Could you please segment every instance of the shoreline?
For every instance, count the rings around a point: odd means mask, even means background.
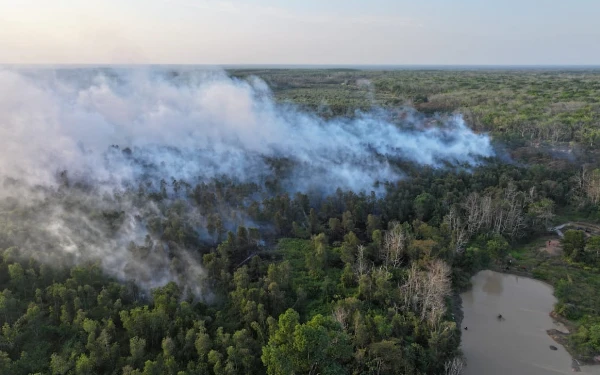
[[[569,338],[577,329],[577,324],[557,314],[553,309],[547,314],[555,321],[567,327],[568,333],[555,329],[549,329],[545,331],[556,343],[564,347],[565,351],[572,357],[572,368],[574,372],[580,372],[580,366],[600,366],[600,362],[593,360],[586,360],[581,358],[573,349],[569,344]],[[486,270],[528,278],[545,283],[554,289],[553,285],[542,280],[536,279],[530,271],[521,271],[510,268],[495,267],[493,265],[489,267],[481,270],[479,272]],[[459,315],[461,324],[464,317],[464,314],[462,310],[462,299],[460,296],[461,293],[471,288],[473,286],[470,286],[461,292],[456,292],[457,296],[453,296],[453,313],[457,316],[455,311],[458,307],[460,311]],[[458,305],[454,303],[458,301]]]

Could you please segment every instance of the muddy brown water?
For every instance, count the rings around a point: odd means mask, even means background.
[[[461,295],[464,314],[462,337],[462,348],[467,360],[467,366],[463,375],[528,375],[573,374],[572,359],[562,346],[554,341],[545,331],[553,328],[566,332],[566,328],[561,324],[554,321],[549,315],[556,301],[551,286],[537,280],[489,271],[482,271],[472,278],[473,287]],[[589,374],[600,375],[600,366],[581,366],[581,374]],[[551,344],[559,349],[555,351],[550,349]],[[500,313],[504,319],[497,319]],[[464,330],[465,325],[469,330]]]

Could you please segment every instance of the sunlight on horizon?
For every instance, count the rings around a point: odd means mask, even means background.
[[[595,16],[600,13],[600,2],[579,1],[577,9],[557,1],[544,2],[543,6],[534,0],[518,1],[511,0],[500,4],[484,5],[472,0],[464,0],[450,3],[440,0],[419,4],[406,1],[378,0],[370,2],[333,0],[324,4],[315,0],[282,2],[274,0],[232,1],[204,0],[154,0],[92,1],[86,2],[71,0],[54,3],[38,0],[10,1],[0,0],[0,46],[0,64],[98,64],[171,64],[499,64],[600,64],[600,30],[596,26]]]

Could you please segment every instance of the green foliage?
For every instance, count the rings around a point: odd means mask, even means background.
[[[600,350],[600,322],[592,320],[593,321],[586,321],[580,325],[576,333],[575,333],[569,337],[569,344],[574,347],[583,358],[590,361]]]
[[[344,236],[344,240],[342,244],[341,251],[341,255],[340,257],[342,261],[349,264],[354,264],[355,260],[357,249],[360,243],[360,241],[354,232],[350,232]]]
[[[506,239],[498,235],[496,235],[486,243],[486,248],[491,257],[495,259],[503,259],[507,254],[510,246]]]
[[[406,179],[377,186],[380,194],[339,190],[317,199],[301,193],[289,194],[279,184],[293,161],[274,158],[268,161],[275,174],[261,185],[218,178],[193,186],[185,181],[160,181],[154,189],[145,184],[107,199],[130,202],[148,229],[148,237],[125,248],[133,260],[147,260],[167,249],[171,269],[181,282],[187,258],[179,254],[202,258],[203,278],[196,283],[209,293],[198,298],[173,281],[153,290],[141,290],[132,282],[109,279],[97,265],[61,266],[40,263],[52,243],[34,251],[16,246],[24,236],[36,237],[40,230],[31,225],[30,217],[44,217],[52,201],[83,210],[94,210],[93,224],[106,230],[108,244],[124,225],[128,212],[118,210],[103,211],[76,200],[79,187],[65,183],[40,206],[21,207],[8,200],[0,202],[0,374],[211,374],[420,374],[443,373],[443,363],[459,354],[459,330],[447,313],[433,323],[422,317],[416,302],[403,294],[413,269],[421,272],[440,259],[452,266],[452,283],[457,290],[466,287],[472,274],[511,254],[522,264],[536,264],[534,275],[555,285],[558,313],[581,323],[571,343],[588,357],[600,351],[600,307],[598,267],[600,260],[600,235],[587,238],[582,231],[566,231],[562,246],[570,264],[546,262],[510,248],[528,236],[535,236],[552,224],[555,211],[597,217],[600,208],[593,189],[599,173],[591,172],[587,181],[575,167],[550,158],[558,142],[574,141],[592,147],[600,141],[598,92],[600,77],[597,73],[569,73],[413,71],[386,72],[321,70],[309,71],[240,71],[238,75],[259,74],[275,85],[276,99],[291,100],[310,108],[324,108],[321,116],[354,115],[356,109],[412,103],[424,112],[462,112],[469,124],[479,131],[491,131],[506,142],[512,157],[525,163],[504,164],[493,159],[472,169],[423,167],[406,162],[390,162],[405,173]],[[579,155],[595,167],[593,151]],[[140,209],[150,200],[154,210]],[[502,218],[485,227],[477,224]]]
[[[600,236],[593,236],[587,240],[586,244],[584,249],[585,259],[592,264],[600,265]]]
[[[426,192],[420,194],[415,198],[414,203],[414,207],[417,218],[420,220],[426,221],[429,220],[432,213],[435,207],[435,198],[430,194]]]
[[[567,230],[564,234],[562,241],[561,240],[564,254],[567,257],[578,260],[582,258],[585,245],[585,236],[583,231],[575,230]]]
[[[352,347],[350,343],[350,337],[342,331],[338,323],[319,315],[317,315],[305,324],[299,324],[299,314],[292,309],[288,309],[279,319],[278,328],[270,338],[268,345],[263,348],[262,360],[266,367],[268,375],[282,375],[287,374],[317,372],[327,374],[345,374],[343,365],[345,361],[349,360],[352,354]]]
[[[322,116],[354,115],[355,109],[368,110],[374,107],[394,108],[402,104],[409,104],[426,113],[444,113],[461,112],[472,127],[478,130],[490,131],[515,144],[525,141],[576,142],[589,147],[595,147],[600,139],[600,131],[597,126],[600,115],[600,103],[597,96],[600,91],[600,75],[597,70],[555,71],[515,70],[479,70],[475,71],[429,70],[363,71],[362,70],[245,70],[231,71],[237,76],[257,75],[273,85],[276,99],[283,102],[292,102],[312,110],[320,111]]]
[[[550,198],[544,198],[531,204],[530,205],[528,211],[530,215],[542,225],[544,229],[548,227],[550,222],[554,216],[554,208],[555,204]]]

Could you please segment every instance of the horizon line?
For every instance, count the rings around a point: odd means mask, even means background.
[[[377,64],[359,64],[343,63],[339,64],[333,63],[329,64],[275,63],[254,63],[220,64],[198,63],[0,63],[0,67],[26,68],[31,67],[60,68],[73,68],[80,67],[84,68],[117,67],[195,67],[231,69],[246,69],[250,68],[255,69],[308,69],[323,68],[334,69],[336,68],[362,70],[374,70],[378,68],[410,69],[421,68],[443,68],[447,69],[458,68],[464,68],[513,69],[517,68],[558,69],[570,68],[573,69],[600,69],[600,64],[389,64],[385,63]]]

